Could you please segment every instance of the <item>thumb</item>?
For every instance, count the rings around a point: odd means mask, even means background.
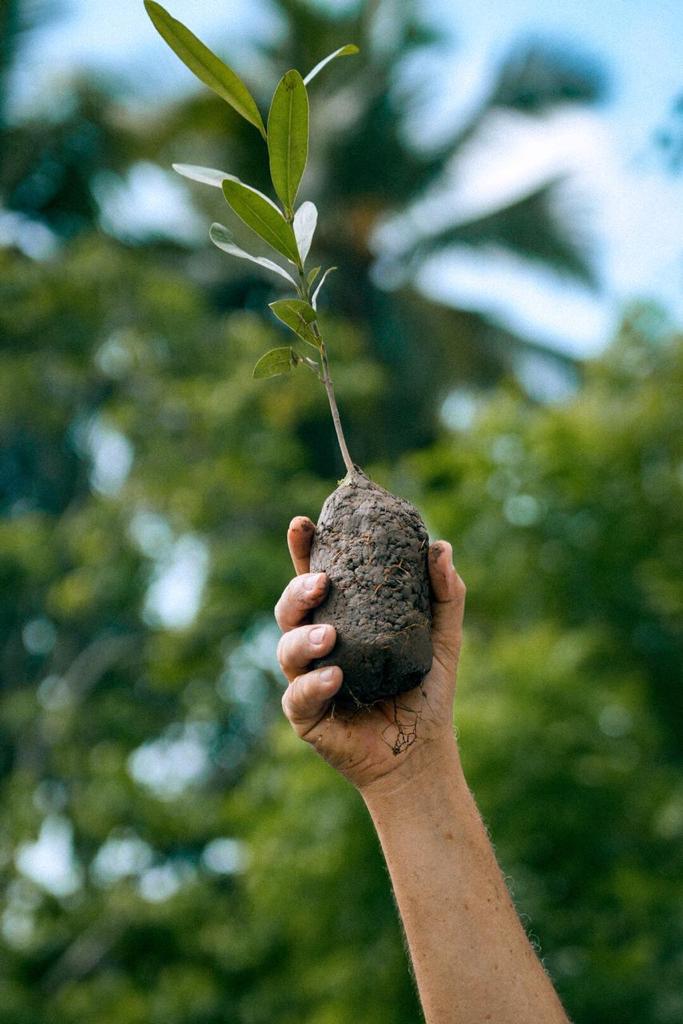
[[[462,637],[462,627],[466,589],[464,584],[453,565],[451,544],[446,541],[438,541],[430,546],[428,562],[432,596],[432,638],[434,658],[454,681]]]

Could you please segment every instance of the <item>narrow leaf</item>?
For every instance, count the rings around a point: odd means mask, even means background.
[[[308,255],[317,223],[317,218],[318,214],[315,205],[309,201],[304,201],[295,213],[293,220],[293,228],[302,264],[304,263]]]
[[[312,296],[311,301],[312,308],[317,311],[317,299],[321,289],[328,275],[333,271],[337,269],[337,267],[333,266],[327,269],[324,273],[319,283]]]
[[[321,270],[321,266],[316,266],[309,271],[306,279],[308,287],[310,288],[316,279]]]
[[[330,61],[338,57],[356,54],[359,52],[359,48],[354,44],[346,44],[330,54],[316,65],[306,76],[303,81],[306,86]]]
[[[174,171],[186,178],[193,181],[221,188],[223,180],[234,177],[221,170],[193,165],[179,164],[173,163],[172,167]]]
[[[287,271],[271,260],[265,257],[251,255],[232,242],[232,236],[228,229],[219,223],[213,223],[209,232],[211,240],[218,248],[227,253],[238,258],[248,260],[278,274],[289,282],[296,288],[296,283]]]
[[[290,372],[292,368],[296,366],[300,358],[297,354],[290,346],[274,348],[263,355],[254,366],[253,373],[254,378],[265,378]]]
[[[256,127],[265,139],[266,133],[261,115],[251,94],[246,86],[236,73],[221,60],[187,28],[173,17],[158,3],[153,0],[145,0],[145,8],[157,31],[181,60],[201,81],[215,92],[237,111],[245,119]]]
[[[282,299],[269,304],[272,311],[279,319],[303,340],[316,348],[320,349],[320,342],[310,325],[316,320],[316,311],[306,302],[299,299]]]
[[[300,73],[294,69],[287,71],[280,81],[273,96],[268,119],[267,138],[271,176],[275,190],[286,212],[290,216],[307,160],[308,150],[309,115],[308,96]]]
[[[299,262],[298,250],[292,226],[287,222],[278,208],[265,196],[257,190],[237,180],[229,179],[222,181],[222,189],[227,202],[238,216],[265,241],[294,264]]]

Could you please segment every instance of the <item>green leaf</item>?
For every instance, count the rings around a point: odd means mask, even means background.
[[[310,288],[316,279],[321,270],[321,266],[316,266],[309,271],[306,279],[308,287]]]
[[[336,58],[359,53],[359,48],[354,44],[346,44],[333,52],[321,61],[308,73],[303,81],[306,86],[327,64]]]
[[[290,216],[307,160],[308,150],[309,115],[308,98],[305,86],[299,72],[293,68],[283,76],[274,93],[268,118],[267,139],[271,177],[276,192],[286,212]]]
[[[287,346],[273,349],[264,354],[256,363],[253,370],[253,377],[259,379],[289,373],[301,359],[291,347]]]
[[[220,223],[213,223],[209,231],[210,239],[218,248],[235,257],[247,260],[259,265],[280,275],[296,288],[296,283],[286,270],[274,262],[265,257],[251,255],[233,243],[231,232]]]
[[[317,311],[317,299],[321,289],[328,275],[333,271],[337,269],[335,265],[327,269],[324,273],[319,283],[312,296],[311,301],[312,308]]]
[[[315,205],[309,201],[304,201],[295,213],[293,220],[293,228],[302,264],[304,263],[308,255],[317,223],[318,214]]]
[[[315,311],[305,300],[295,299],[281,299],[269,304],[272,311],[279,319],[303,340],[319,350],[320,342],[310,325],[318,318]]]
[[[175,172],[188,179],[197,182],[210,185],[214,187],[221,188],[223,180],[227,178],[234,178],[234,176],[217,169],[199,166],[173,163],[172,168]]]
[[[266,133],[261,115],[251,94],[244,83],[235,72],[222,61],[186,27],[170,15],[161,5],[153,0],[145,0],[145,7],[150,18],[156,29],[169,46],[190,70],[206,85],[220,96],[250,123],[254,125],[266,140]]]
[[[267,197],[257,190],[237,180],[229,178],[222,181],[222,189],[227,202],[239,217],[266,242],[297,266],[299,262],[298,250],[292,226],[286,221],[278,207]]]

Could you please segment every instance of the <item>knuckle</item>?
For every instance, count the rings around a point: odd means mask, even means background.
[[[297,676],[292,681],[287,688],[283,697],[283,706],[286,716],[293,725],[301,716],[302,709],[301,704],[302,693],[301,692],[301,677]]]
[[[292,724],[293,718],[293,712],[291,704],[291,683],[285,690],[281,699],[281,705],[283,713],[287,720]]]
[[[302,618],[323,599],[326,589],[326,580],[318,578],[311,589],[310,584],[311,578],[322,575],[307,573],[291,580],[283,592],[275,607],[276,620],[286,622],[298,618]]]
[[[282,666],[285,660],[286,651],[287,643],[287,634],[283,634],[280,638],[277,645],[276,652],[276,656],[279,663]]]
[[[323,598],[327,589],[328,578],[324,573],[316,572],[309,572],[299,576],[296,580],[296,598],[300,605],[308,609],[319,604]]]
[[[317,603],[319,596],[314,584],[313,590],[309,589],[314,574],[308,573],[298,577],[296,583],[295,598],[299,605],[304,608],[308,608]]]
[[[282,631],[285,627],[285,623],[287,616],[287,593],[289,589],[289,583],[281,595],[279,601],[275,605],[274,609],[275,621],[280,627]]]
[[[306,628],[306,633],[305,637],[306,645],[306,652],[310,659],[325,653],[333,647],[336,640],[336,632],[335,627],[328,623],[314,623]]]
[[[322,628],[316,624],[309,624],[302,631],[302,636],[307,652],[310,652],[314,645],[314,631]],[[315,634],[316,637],[318,634]]]

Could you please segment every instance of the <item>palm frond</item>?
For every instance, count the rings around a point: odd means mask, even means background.
[[[458,245],[474,247],[496,246],[504,248],[512,254],[540,263],[556,272],[570,277],[595,289],[598,283],[591,251],[591,244],[578,216],[569,216],[562,201],[565,193],[566,178],[559,176],[546,183],[514,202],[470,221],[451,225],[421,241],[412,254],[412,261],[416,262],[448,247]]]
[[[500,65],[497,77],[487,101],[488,107],[503,107],[531,113],[539,113],[559,104],[570,103],[590,104],[604,99],[607,89],[606,78],[601,66],[593,57],[572,47],[536,40],[516,44]]]

